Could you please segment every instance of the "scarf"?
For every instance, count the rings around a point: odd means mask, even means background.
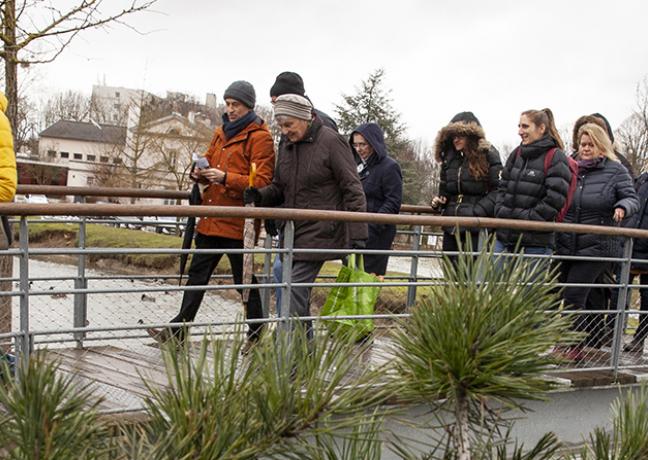
[[[591,159],[589,160],[578,160],[578,164],[579,170],[589,170],[594,169],[603,161],[604,157],[600,156],[601,157]]]
[[[252,110],[244,116],[232,122],[230,122],[228,117],[226,113],[222,115],[223,125],[223,130],[225,134],[227,140],[228,140],[235,136],[246,127],[251,123],[256,120],[257,114]]]

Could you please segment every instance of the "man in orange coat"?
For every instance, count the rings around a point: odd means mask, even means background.
[[[225,92],[226,112],[223,116],[223,125],[216,129],[205,157],[209,163],[208,167],[193,170],[192,178],[207,185],[203,195],[202,205],[213,206],[243,206],[243,191],[247,187],[252,163],[256,164],[255,186],[261,188],[271,183],[274,169],[274,143],[267,124],[254,112],[255,94],[253,86],[245,81],[234,81]],[[197,226],[196,249],[243,249],[244,218],[209,217],[201,219]],[[194,254],[188,272],[187,286],[207,285],[223,254]],[[180,311],[170,322],[175,323],[193,322],[205,294],[204,290],[185,291]],[[246,314],[248,319],[264,318],[258,289],[251,289]],[[242,254],[226,253],[231,266],[235,284],[242,284]],[[248,339],[252,342],[258,339],[264,324],[251,324],[248,330]],[[169,331],[149,331],[158,341],[170,338]],[[172,328],[171,333],[183,340],[182,328]]]

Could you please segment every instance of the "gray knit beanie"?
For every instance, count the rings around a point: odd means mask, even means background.
[[[283,115],[309,121],[312,119],[312,105],[309,100],[302,96],[295,94],[285,94],[278,96],[274,104],[274,116],[278,117]]]
[[[241,102],[249,108],[254,109],[256,101],[256,97],[254,87],[247,81],[240,80],[232,83],[226,90],[224,94],[224,99],[231,98]]]

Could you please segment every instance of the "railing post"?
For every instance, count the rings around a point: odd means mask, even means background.
[[[489,240],[489,236],[488,231],[484,228],[480,228],[478,235],[478,243],[477,248],[473,248],[473,252],[481,252],[485,248],[487,248]],[[477,281],[481,284],[485,278],[487,266],[481,263],[478,268],[477,277]],[[468,235],[468,231],[466,234]]]
[[[264,269],[263,267],[264,275],[264,283],[268,283],[272,282],[273,278],[272,273],[272,253],[269,252],[264,255]],[[269,315],[272,288],[265,288],[261,297],[264,316],[266,319]],[[272,236],[266,232],[264,243],[264,249],[268,250],[272,249]]]
[[[74,311],[73,324],[75,328],[82,327],[86,327],[87,323],[87,293],[74,293]],[[86,268],[86,254],[80,253],[78,257],[78,272],[74,282],[75,289],[87,289]],[[87,233],[85,216],[81,216],[79,224],[78,241],[78,248],[83,251],[86,247],[86,239]],[[77,348],[82,348],[86,334],[83,332],[74,333]],[[85,197],[81,196],[75,196],[74,201],[80,203],[85,203]]]
[[[617,310],[615,313],[615,323],[612,347],[611,366],[613,367],[615,379],[617,378],[620,355],[623,345],[623,336],[625,327],[627,296],[628,298],[628,286],[630,277],[631,263],[633,248],[633,238],[626,238],[625,240],[622,266],[618,285]]]
[[[292,283],[293,250],[294,248],[294,222],[291,220],[286,222],[284,229],[283,240],[283,248],[287,250],[287,252],[283,253],[282,264],[282,282],[284,285],[282,288],[281,314],[282,322],[278,325],[285,330],[290,330],[290,324],[288,320],[290,317],[290,307]]]
[[[422,226],[418,225],[413,227],[414,236],[412,244],[412,250],[417,252],[420,250],[422,230]],[[413,282],[417,281],[418,273],[418,261],[419,257],[415,253],[411,258],[410,276],[409,281]],[[407,301],[406,305],[408,309],[414,306],[416,299],[416,295],[417,287],[414,285],[408,286],[407,297]]]
[[[28,362],[31,351],[31,343],[29,331],[29,292],[30,288],[29,283],[29,238],[27,216],[22,216],[20,220],[19,236],[20,254],[19,272],[20,284],[20,330],[22,334],[18,342],[19,346],[17,350],[17,365],[21,365]]]

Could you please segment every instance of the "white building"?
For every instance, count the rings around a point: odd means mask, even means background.
[[[39,148],[39,156],[41,161],[45,161],[68,168],[67,186],[90,186],[95,185],[95,171],[98,165],[104,165],[119,164],[122,160],[120,156],[126,137],[126,128],[112,125],[100,125],[95,123],[60,120],[40,133]]]
[[[129,128],[92,122],[60,121],[41,132],[39,143],[39,158],[23,161],[22,183],[42,183],[48,179],[40,177],[38,181],[29,180],[25,172],[30,166],[42,172],[43,164],[50,164],[53,171],[67,170],[66,186],[113,186],[175,190],[188,188],[188,176],[192,153],[204,153],[213,134],[208,119],[192,113],[190,119],[175,113],[158,119],[138,128]],[[141,200],[145,202],[160,204],[161,200]],[[119,179],[119,183],[105,183],[111,179]]]

